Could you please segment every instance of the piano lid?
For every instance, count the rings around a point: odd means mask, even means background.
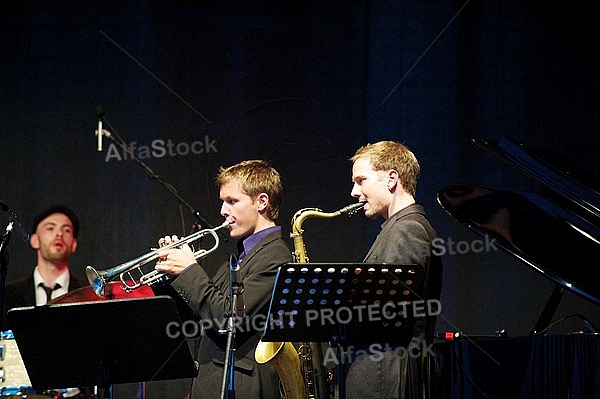
[[[595,304],[600,306],[600,285],[595,278],[596,263],[600,257],[600,232],[596,226],[592,226],[541,195],[533,193],[524,193],[496,190],[481,187],[449,186],[438,192],[437,198],[440,205],[452,216],[478,234],[492,240],[495,247],[506,252],[552,281],[570,290]]]
[[[542,187],[540,193],[525,193],[497,190],[483,187],[449,186],[438,192],[437,199],[442,208],[459,221],[480,235],[495,239],[495,245],[545,277],[595,304],[600,306],[600,286],[595,279],[595,271],[600,255],[600,185],[597,177],[583,170],[556,154],[527,147],[508,138],[498,141],[475,139],[474,144],[531,179]]]
[[[496,158],[529,178],[542,188],[544,195],[568,209],[572,212],[600,227],[600,178],[580,167],[571,161],[556,153],[526,146],[509,137],[502,137],[499,141],[480,139],[472,139],[473,143]]]

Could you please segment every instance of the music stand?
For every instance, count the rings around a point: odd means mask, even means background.
[[[379,342],[407,342],[409,332],[408,326],[417,313],[426,305],[421,297],[423,278],[423,268],[417,265],[368,264],[363,263],[288,263],[280,268],[277,275],[270,304],[269,313],[262,340],[266,342],[298,341],[325,342],[342,346],[353,344]]]
[[[192,357],[173,298],[165,296],[97,301],[29,307],[11,309],[7,315],[33,388],[37,390],[55,389],[61,387],[99,386],[105,389],[105,395],[112,395],[112,384],[130,383],[195,377],[198,372],[197,364]]]
[[[422,299],[423,279],[423,268],[417,265],[368,264],[363,263],[289,263],[278,269],[262,340],[266,342],[328,342],[333,347],[383,342],[408,344],[415,316],[428,311],[428,304]],[[338,380],[339,398],[345,398],[345,375],[340,371]]]

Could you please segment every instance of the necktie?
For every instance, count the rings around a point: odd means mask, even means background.
[[[43,288],[46,293],[47,298],[47,302],[49,302],[51,299],[52,293],[53,291],[58,289],[61,288],[61,285],[57,283],[57,284],[52,288],[46,286],[42,283],[38,284]]]

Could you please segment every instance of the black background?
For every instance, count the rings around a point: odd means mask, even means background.
[[[360,145],[383,139],[399,140],[409,146],[421,161],[422,173],[417,193],[441,239],[470,242],[479,238],[447,214],[436,202],[436,192],[449,184],[465,184],[520,191],[535,191],[538,187],[469,143],[471,138],[509,135],[530,146],[558,152],[593,173],[599,173],[599,59],[597,34],[598,5],[581,2],[469,1],[294,2],[290,4],[172,1],[113,2],[29,1],[2,6],[2,37],[0,145],[0,199],[16,211],[27,228],[38,211],[56,202],[67,203],[79,213],[82,224],[78,250],[72,259],[72,271],[82,277],[87,264],[104,270],[148,252],[162,234],[189,234],[193,218],[170,192],[131,160],[119,160],[106,138],[102,152],[96,151],[96,106],[102,106],[112,129],[138,148],[170,140],[175,144],[214,141],[210,153],[150,156],[142,160],[214,225],[220,224],[218,193],[213,180],[219,166],[254,158],[269,159],[282,175],[286,189],[280,222],[289,235],[291,216],[300,208],[315,207],[331,212],[351,203],[351,165],[348,159]],[[554,287],[548,280],[501,252],[444,255],[443,311],[437,328],[485,335],[504,328],[512,335],[527,335]],[[304,238],[312,262],[361,261],[380,225],[362,217],[306,220]],[[10,245],[9,280],[29,273],[35,264],[35,252],[15,234]],[[580,312],[600,325],[599,308],[567,292],[554,319]],[[178,397],[187,383],[150,383],[148,395]],[[204,260],[208,267],[233,250],[229,241]],[[562,332],[583,328],[575,318],[555,327]],[[598,264],[594,258],[588,265],[591,272]]]

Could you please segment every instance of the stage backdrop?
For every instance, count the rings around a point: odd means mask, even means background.
[[[446,213],[436,202],[436,192],[449,184],[465,184],[519,191],[537,191],[539,187],[471,145],[471,139],[510,136],[528,145],[558,152],[593,173],[599,173],[599,98],[598,7],[582,2],[486,2],[470,1],[394,1],[261,5],[236,2],[147,1],[106,3],[102,2],[32,1],[2,5],[3,47],[0,122],[0,199],[13,209],[27,228],[38,211],[54,203],[67,203],[79,213],[82,225],[77,253],[72,258],[73,272],[83,277],[86,265],[107,269],[148,252],[162,234],[189,235],[196,210],[214,226],[223,222],[214,178],[219,168],[245,159],[266,158],[282,173],[286,190],[280,221],[287,236],[294,212],[310,206],[332,212],[352,202],[350,156],[361,145],[383,139],[398,140],[410,147],[421,161],[422,173],[416,196],[444,241],[471,242],[478,238]],[[444,255],[444,283],[438,329],[486,335],[505,328],[510,335],[527,335],[554,287],[548,280],[500,251]],[[360,262],[382,223],[359,216],[327,220],[307,219],[304,236],[311,262]],[[35,264],[35,252],[14,233],[10,245],[9,280],[28,274]],[[600,326],[599,308],[567,292],[553,320],[580,312]],[[110,139],[104,138],[100,152],[95,134],[98,112],[104,112],[104,127],[115,137],[121,137],[142,164],[135,161]],[[186,382],[149,384],[149,395],[176,397],[188,387]],[[234,249],[230,240],[202,262],[210,268]],[[553,331],[570,331],[584,328],[576,317],[558,325]]]

